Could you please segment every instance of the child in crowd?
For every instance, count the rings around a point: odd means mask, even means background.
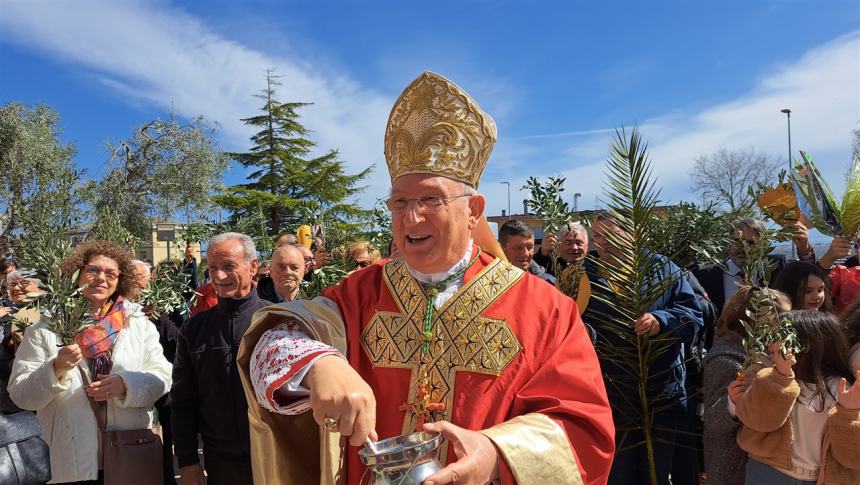
[[[742,425],[738,431],[737,442],[749,455],[746,470],[746,485],[815,484],[860,484],[860,371],[853,375],[848,364],[848,342],[840,322],[828,313],[817,311],[793,311],[782,316],[793,324],[802,350],[796,356],[784,350],[782,342],[771,344],[762,364],[747,369],[744,381],[751,384],[745,389],[729,385],[729,399],[736,406],[734,410]]]
[[[708,482],[723,485],[743,485],[745,481],[745,471],[747,460],[747,453],[740,448],[736,439],[740,423],[735,416],[729,414],[727,403],[727,385],[735,381],[742,368],[745,356],[741,341],[744,331],[741,321],[747,319],[746,311],[751,310],[750,295],[755,291],[762,291],[748,286],[742,286],[726,303],[719,319],[716,324],[716,336],[712,347],[704,358],[704,430],[703,434],[705,470],[708,478]],[[788,312],[791,308],[791,302],[787,295],[777,290],[768,290],[777,313]],[[777,316],[775,312],[774,325]]]
[[[787,264],[779,273],[771,288],[784,292],[791,300],[793,310],[816,310],[831,312],[832,308],[829,279],[826,272],[818,265],[800,261],[794,261]]]

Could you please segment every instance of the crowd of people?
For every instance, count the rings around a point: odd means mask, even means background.
[[[0,403],[3,412],[38,411],[50,449],[54,484],[98,481],[98,426],[88,399],[100,404],[111,428],[130,429],[161,424],[164,438],[164,483],[174,483],[174,456],[185,483],[251,483],[253,479],[247,397],[242,385],[237,360],[241,343],[255,313],[271,304],[299,300],[299,288],[316,267],[315,253],[290,238],[280,237],[264,273],[251,237],[229,232],[207,242],[205,282],[197,284],[197,263],[189,251],[182,263],[190,287],[215,295],[211,300],[200,298],[188,319],[177,314],[154,317],[133,300],[153,272],[151,265],[132,258],[128,250],[109,242],[91,241],[78,245],[62,267],[67,274],[77,273],[84,296],[102,325],[99,335],[78,337],[75,344],[63,346],[44,325],[32,325],[42,319],[38,307],[26,303],[41,288],[35,273],[10,261],[3,262],[5,300],[0,310],[3,320],[32,324],[25,333],[14,325],[4,325]],[[650,369],[659,390],[652,422],[660,430],[655,453],[657,474],[676,485],[700,483],[701,477],[718,484],[814,482],[820,472],[854,480],[857,462],[852,445],[860,436],[860,394],[850,385],[860,367],[860,294],[850,282],[860,267],[833,264],[847,258],[851,245],[838,238],[819,260],[810,250],[797,262],[770,255],[776,267],[769,292],[776,314],[792,320],[804,351],[797,357],[773,350],[758,365],[744,368],[748,355],[742,345],[753,293],[762,289],[744,279],[745,248],[764,232],[760,221],[744,219],[734,227],[740,238],[731,244],[725,264],[682,269],[669,263],[657,278],[673,280],[664,297],[632,325],[637,334],[673,333],[676,342]],[[598,293],[612,288],[593,261],[614,257],[606,232],[620,230],[609,217],[598,216],[589,232],[582,224],[568,226],[536,243],[533,231],[522,221],[510,220],[498,229],[498,241],[508,262],[548,284],[544,292],[555,291],[557,273],[580,264],[594,292],[580,312],[593,346],[627,344],[613,335],[613,310]],[[636,388],[615,361],[601,358],[600,364],[617,432],[609,483],[651,483],[636,424],[642,420],[629,395]],[[364,240],[346,247],[358,270],[392,261]],[[834,297],[833,277],[841,279],[843,291]],[[202,442],[205,471],[198,451]]]
[[[721,263],[682,269],[669,265],[665,277],[675,280],[665,299],[654,308],[664,316],[645,324],[645,317],[634,323],[634,331],[656,334],[686,323],[684,330],[675,332],[678,345],[651,369],[667,387],[658,398],[670,402],[665,405],[655,402],[654,422],[660,427],[660,440],[655,450],[657,475],[675,485],[700,483],[704,479],[714,484],[860,483],[860,455],[855,451],[860,435],[860,388],[850,385],[860,377],[860,294],[856,256],[849,257],[851,240],[835,238],[827,252],[818,260],[803,230],[794,238],[800,259],[787,262],[785,255],[768,255],[773,268],[769,293],[774,310],[774,325],[781,325],[780,317],[789,320],[797,330],[802,352],[795,356],[778,351],[779,342],[755,365],[744,368],[749,356],[741,341],[750,337],[742,322],[751,323],[753,293],[762,290],[762,282],[749,282],[742,273],[747,261],[747,249],[766,232],[760,220],[742,219],[734,226],[727,259]],[[610,288],[594,266],[594,260],[611,256],[611,245],[604,236],[607,226],[598,215],[590,241],[587,229],[578,224],[565,227],[557,234],[546,234],[541,244],[536,246],[533,232],[522,221],[510,220],[500,227],[500,241],[510,262],[554,285],[556,275],[571,265],[581,264],[594,290]],[[641,432],[618,433],[615,445],[632,451],[616,453],[609,483],[650,483],[643,449],[630,446],[642,442]],[[629,429],[642,420],[622,394],[634,389],[617,370],[617,361],[600,361],[605,379],[622,385],[606,385],[617,429],[627,420]],[[600,319],[610,318],[613,310],[594,297],[583,311],[583,321],[599,334],[612,328]],[[612,333],[595,339],[595,346],[607,345],[612,339]]]
[[[251,483],[249,436],[245,398],[235,364],[239,343],[255,311],[270,304],[298,300],[300,284],[316,266],[315,254],[289,237],[278,238],[279,246],[272,251],[268,274],[261,273],[256,250],[250,236],[229,232],[209,240],[204,283],[198,285],[197,262],[188,246],[184,260],[177,263],[186,279],[189,300],[197,301],[191,312],[158,315],[134,301],[157,271],[150,263],[133,259],[130,250],[108,241],[93,240],[79,244],[61,266],[65,275],[78,275],[77,285],[99,323],[79,335],[75,342],[65,346],[45,324],[34,295],[45,291],[34,270],[18,267],[12,259],[2,262],[4,300],[0,309],[3,326],[3,344],[0,356],[0,411],[10,414],[27,410],[38,412],[51,457],[52,483],[85,483],[102,481],[97,420],[92,403],[111,429],[134,429],[161,426],[164,448],[162,468],[164,484],[176,484],[174,456],[188,484],[204,477],[198,454],[198,435],[203,442],[210,484]],[[366,241],[357,241],[349,247],[356,267],[361,268],[380,260],[379,252]],[[195,298],[197,287],[213,298]]]
[[[483,216],[485,199],[476,189],[496,137],[495,123],[462,89],[435,73],[422,73],[396,102],[386,131],[385,152],[391,178],[392,243],[385,258],[366,240],[344,247],[356,269],[315,299],[303,299],[302,284],[331,259],[324,250],[312,252],[305,231],[280,236],[264,263],[249,235],[222,233],[207,241],[203,282],[197,283],[197,262],[189,250],[180,264],[197,299],[189,314],[157,315],[137,301],[153,269],[116,243],[94,240],[78,244],[60,267],[64,275],[75,277],[93,321],[66,343],[47,325],[51,318],[29,302],[44,289],[32,270],[2,261],[6,299],[0,309],[5,324],[0,362],[0,404],[4,413],[36,412],[50,451],[51,483],[106,484],[105,431],[161,428],[163,483],[186,485],[328,483],[359,484],[367,470],[356,450],[367,442],[421,431],[441,434],[440,468],[422,478],[427,485],[454,483],[537,483],[634,484],[701,484],[860,483],[860,270],[836,263],[848,257],[853,242],[839,237],[819,259],[801,228],[795,234],[800,261],[772,256],[773,285],[745,273],[749,247],[763,237],[764,226],[753,219],[738,220],[724,264],[680,268],[664,255],[644,251],[642,259],[654,268],[644,285],[660,289],[650,308],[634,315],[615,301],[640,289],[623,287],[608,270],[625,258],[618,242],[630,237],[612,212],[596,214],[589,227],[574,223],[537,241],[527,224],[512,219],[500,227],[495,240]],[[798,348],[776,341],[751,361],[746,324],[763,300],[771,309],[769,325],[794,328]],[[639,381],[624,357],[652,338],[655,345]]]

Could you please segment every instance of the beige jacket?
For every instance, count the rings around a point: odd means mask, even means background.
[[[795,379],[784,376],[770,367],[757,371],[748,390],[737,402],[736,413],[742,424],[738,432],[737,441],[740,447],[747,452],[751,458],[779,469],[791,469],[791,447],[794,440],[790,415],[800,392],[800,387]],[[822,447],[822,460],[817,483],[824,485],[860,485],[860,410],[852,410],[836,405],[830,411]]]
[[[332,345],[346,355],[346,341],[340,314],[333,302],[325,298],[318,298],[299,305],[280,304],[266,307],[256,312],[248,329],[242,339],[237,359],[240,376],[248,403],[248,413],[251,435],[252,464],[254,483],[272,485],[310,484],[314,483],[339,484],[343,482],[339,474],[341,455],[340,434],[326,432],[314,421],[312,413],[308,412],[294,416],[271,413],[261,407],[256,401],[256,396],[250,378],[250,360],[255,346],[264,333],[278,324],[290,320],[299,322],[311,337]],[[333,325],[325,324],[321,321],[337,322]]]

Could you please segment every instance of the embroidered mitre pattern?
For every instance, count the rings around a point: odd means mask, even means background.
[[[440,75],[430,72],[424,72],[405,89],[392,108],[385,134],[384,149],[390,175],[392,181],[403,175],[415,173],[426,173],[444,176],[460,181],[477,188],[482,173],[485,168],[497,136],[496,126],[492,118],[481,110],[465,91]]]

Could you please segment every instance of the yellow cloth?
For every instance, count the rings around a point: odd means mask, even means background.
[[[313,241],[312,231],[309,225],[301,225],[297,230],[296,236],[297,240],[297,243],[302,245],[309,249],[312,245]]]
[[[557,279],[556,285],[559,291],[572,298],[576,301],[580,314],[584,313],[590,300],[591,292],[591,285],[587,275],[584,270],[584,264],[581,262],[577,264],[570,265],[564,269]]]

